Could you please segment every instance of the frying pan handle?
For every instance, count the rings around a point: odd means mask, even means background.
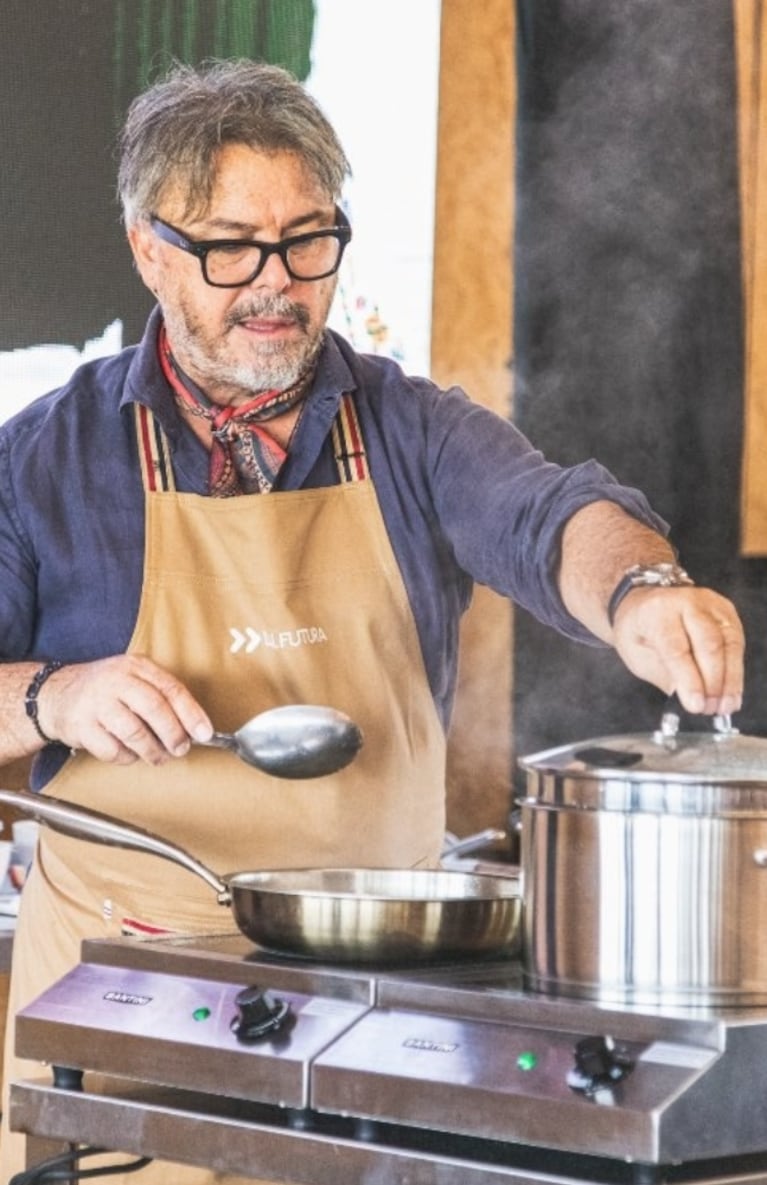
[[[201,878],[216,891],[219,901],[223,904],[229,904],[230,894],[226,885],[218,876],[185,850],[149,832],[100,812],[85,809],[65,801],[36,793],[0,789],[0,801],[22,812],[37,821],[64,835],[80,839],[90,840],[103,844],[153,854],[177,864]]]

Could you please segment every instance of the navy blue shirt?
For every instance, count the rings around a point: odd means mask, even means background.
[[[316,377],[276,488],[286,490],[328,486],[339,481],[329,435],[342,393],[353,390],[371,471],[388,534],[407,589],[437,710],[447,727],[455,688],[459,620],[470,599],[473,582],[484,583],[572,638],[595,641],[567,612],[557,592],[556,576],[562,527],[576,510],[595,499],[612,499],[648,525],[665,530],[640,493],[623,487],[594,461],[567,470],[545,460],[512,424],[470,400],[461,389],[442,390],[424,378],[409,377],[390,359],[358,354],[339,335],[327,331]],[[66,662],[86,661],[125,651],[132,633],[143,582],[144,510],[132,404],[138,400],[153,409],[168,437],[178,491],[207,494],[208,453],[181,419],[156,358],[159,311],[154,311],[141,344],[79,368],[64,387],[35,401],[0,429],[0,661],[58,658]]]

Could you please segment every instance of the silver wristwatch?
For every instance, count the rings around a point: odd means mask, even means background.
[[[607,610],[607,614],[611,627],[614,623],[614,618],[620,604],[631,589],[640,586],[678,587],[694,585],[694,582],[686,571],[679,565],[673,562],[662,562],[650,565],[636,564],[628,569],[617,585],[610,598]]]

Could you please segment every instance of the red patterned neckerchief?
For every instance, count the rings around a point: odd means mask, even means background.
[[[185,412],[209,420],[212,431],[212,444],[209,473],[209,494],[215,497],[228,497],[240,494],[267,493],[271,490],[288,452],[262,427],[263,423],[288,411],[303,400],[313,377],[314,368],[285,391],[269,390],[235,408],[215,404],[181,371],[172,355],[164,325],[158,337],[159,358],[163,372],[173,391],[176,402]]]

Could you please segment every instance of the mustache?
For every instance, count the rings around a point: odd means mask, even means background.
[[[227,330],[233,328],[242,321],[250,318],[273,317],[283,317],[293,319],[303,330],[308,327],[310,320],[309,312],[301,305],[292,301],[285,297],[274,296],[259,299],[255,297],[229,311],[225,318],[225,325]]]

